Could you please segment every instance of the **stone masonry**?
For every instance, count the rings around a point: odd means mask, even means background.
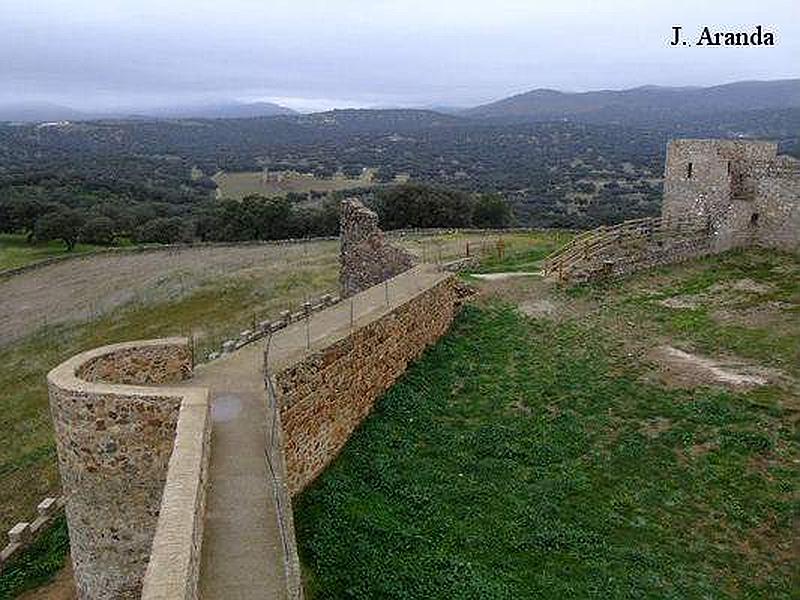
[[[340,292],[342,298],[346,298],[395,276],[411,268],[414,264],[414,258],[410,253],[387,242],[383,233],[378,226],[378,217],[375,212],[367,208],[357,198],[350,198],[342,201],[340,229],[341,247]]]
[[[78,595],[81,600],[105,598],[126,599],[139,598],[158,518],[182,401],[180,388],[155,388],[119,384],[172,383],[191,375],[191,355],[186,339],[176,338],[149,342],[137,342],[96,349],[74,357],[54,369],[48,375],[50,402],[63,490],[67,500],[65,509],[69,526],[71,553]]]
[[[354,430],[370,412],[376,400],[405,372],[407,365],[419,357],[424,350],[448,330],[460,302],[456,279],[450,275],[378,319],[370,322],[344,338],[309,356],[276,374],[277,397],[283,431],[284,450],[289,490],[294,495],[316,478],[341,450]]]
[[[681,139],[670,141],[667,151],[662,217],[667,220],[690,217],[704,220],[713,239],[714,252],[718,252],[737,247],[756,246],[774,248],[790,251],[800,249],[800,161],[790,157],[777,155],[777,144],[771,142],[743,140],[703,140]]]
[[[583,281],[619,276],[653,267],[672,264],[737,248],[760,247],[797,252],[800,248],[800,161],[790,157],[777,155],[777,145],[771,142],[742,140],[701,140],[679,139],[668,144],[661,217],[638,219],[585,232],[543,261],[543,273],[556,276],[561,281]]]

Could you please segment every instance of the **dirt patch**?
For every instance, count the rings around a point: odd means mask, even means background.
[[[768,293],[773,290],[773,286],[763,283],[759,283],[749,278],[745,278],[729,282],[715,284],[708,290],[714,293],[729,291],[742,292],[756,294],[763,294]]]
[[[300,266],[336,264],[338,249],[336,242],[321,241],[304,244],[174,248],[149,252],[90,255],[41,267],[0,281],[0,346],[25,336],[42,326],[94,319],[124,305],[133,303],[150,304],[185,296],[201,286],[235,276],[260,278],[268,282],[294,271]]]
[[[772,301],[740,309],[718,309],[711,313],[712,318],[717,322],[724,325],[733,325],[754,328],[772,328],[778,325],[787,324],[792,319],[786,312],[797,308],[797,305],[789,303],[776,301]]]
[[[696,459],[716,450],[720,447],[717,441],[708,441],[701,443],[695,444],[685,449],[681,448],[675,450],[677,458],[680,462],[685,463],[692,459]]]
[[[656,417],[656,418],[646,421],[639,430],[641,433],[651,439],[655,439],[663,433],[669,430],[672,426],[672,422],[670,419],[662,417]]]
[[[486,281],[499,281],[524,277],[540,277],[542,274],[535,272],[511,272],[489,273],[470,274],[471,277]]]
[[[691,295],[682,295],[670,297],[657,301],[659,305],[674,309],[697,309],[704,305],[725,306],[735,305],[743,301],[743,295],[762,295],[771,292],[774,288],[770,284],[760,283],[748,278],[733,281],[715,284],[702,293]]]
[[[650,351],[649,358],[659,365],[661,378],[667,385],[684,388],[692,388],[704,385],[719,385],[732,389],[747,389],[763,386],[781,379],[778,372],[762,367],[748,365],[736,359],[715,359],[697,355],[669,346],[660,346]]]
[[[700,304],[700,298],[696,296],[674,296],[676,297],[667,298],[659,301],[658,304],[667,308],[680,309],[696,309]]]
[[[27,592],[18,597],[18,600],[77,600],[77,593],[74,582],[71,563],[68,557],[67,564],[56,576],[55,580],[48,584],[39,588]]]
[[[524,314],[536,318],[554,318],[559,312],[558,306],[550,300],[545,298],[525,301],[519,304],[518,309]]]

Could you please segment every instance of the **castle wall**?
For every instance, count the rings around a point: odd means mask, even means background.
[[[67,499],[65,508],[69,529],[71,553],[78,595],[81,600],[104,598],[139,598],[160,511],[164,486],[167,476],[184,399],[188,396],[207,409],[207,399],[197,397],[198,390],[172,387],[153,388],[126,384],[173,383],[191,374],[191,355],[186,339],[175,338],[110,346],[83,353],[63,363],[48,374],[48,384],[63,491]]]
[[[370,412],[375,402],[404,372],[408,364],[419,357],[424,350],[448,330],[458,306],[455,278],[447,276],[384,315],[356,329],[352,333],[276,374],[275,378],[283,432],[285,460],[290,493],[296,494],[317,477],[341,450],[354,430]]]
[[[393,277],[413,267],[414,259],[410,253],[387,242],[383,233],[378,226],[378,217],[375,212],[366,208],[355,197],[342,201],[340,231],[341,245],[340,284],[340,296],[346,298]]]
[[[779,157],[771,166],[758,183],[753,214],[758,214],[753,243],[762,247],[775,248],[787,251],[795,251],[800,248],[800,161],[789,157]]]
[[[595,241],[591,243],[558,273],[560,279],[583,281],[622,276],[646,269],[697,259],[715,253],[714,237],[710,235],[705,219],[675,221],[665,224],[658,218],[649,218],[597,230]]]
[[[797,160],[777,155],[777,144],[770,142],[743,140],[673,140],[668,144],[662,215],[666,222],[686,215],[708,221],[714,252],[721,252],[732,248],[756,245],[792,250],[798,249],[798,216],[800,171]]]

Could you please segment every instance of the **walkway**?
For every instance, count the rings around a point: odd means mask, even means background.
[[[278,506],[283,488],[279,466],[277,485],[271,475],[270,463],[267,459],[273,415],[265,391],[263,370],[264,340],[196,369],[192,385],[208,387],[211,391],[213,425],[209,474],[209,486],[200,578],[200,593],[203,600],[257,600],[288,599],[285,561],[295,558],[293,550],[284,548],[284,540],[294,540],[290,515],[281,525]],[[447,276],[426,265],[408,272],[312,316],[309,323],[298,322],[274,334],[270,347],[270,369],[272,373],[300,359],[308,350],[323,347],[347,335],[352,325],[356,327],[381,316]],[[287,527],[286,535],[281,535],[281,527]]]

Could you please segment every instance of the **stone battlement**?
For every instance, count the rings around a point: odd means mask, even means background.
[[[146,572],[154,590],[180,590],[181,598],[190,597],[196,590],[203,516],[210,429],[208,393],[204,388],[170,387],[192,376],[192,356],[186,338],[170,338],[105,346],[77,355],[52,370],[47,377],[70,541],[78,597],[82,600],[99,598],[140,599]],[[152,598],[180,597],[149,592],[143,597]]]

